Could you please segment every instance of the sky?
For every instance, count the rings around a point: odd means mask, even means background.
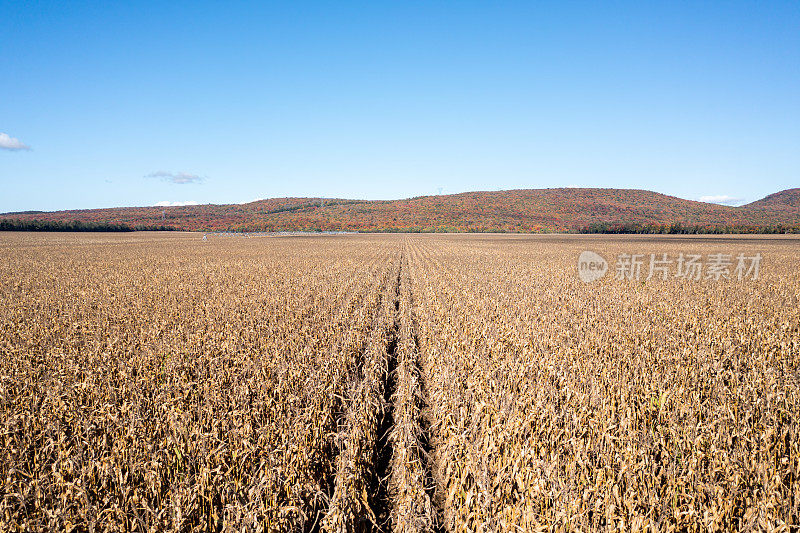
[[[800,2],[471,2],[89,2],[0,2],[0,212],[200,203],[242,203],[261,198],[295,196],[384,199],[485,190],[580,186],[648,189],[684,198],[739,204],[800,184]]]

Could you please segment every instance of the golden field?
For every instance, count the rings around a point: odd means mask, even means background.
[[[800,526],[800,375],[800,240],[784,237],[389,235],[251,237],[172,233],[93,234],[0,233],[0,484],[0,531],[358,531],[429,532],[798,530]],[[646,278],[650,253],[675,259],[681,254],[762,256],[759,279],[738,279],[731,264],[728,279]],[[588,249],[607,259],[610,272],[590,284],[578,279],[578,256]],[[621,254],[643,254],[641,279],[615,279],[615,259]]]

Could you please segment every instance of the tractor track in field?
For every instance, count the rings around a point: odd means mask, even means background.
[[[429,425],[422,415],[426,402],[419,364],[419,345],[416,320],[412,312],[412,296],[406,253],[401,253],[395,274],[391,275],[385,287],[372,339],[364,351],[360,383],[353,385],[342,425],[346,433],[342,437],[331,501],[321,530],[334,532],[440,532],[440,515],[433,502],[434,490],[432,472],[433,451]]]
[[[399,310],[400,302],[399,298],[402,267],[402,258],[395,285],[394,305],[394,319],[388,332],[388,341],[386,353],[387,367],[386,379],[384,383],[384,412],[379,428],[375,463],[376,469],[374,483],[373,511],[377,520],[376,531],[390,531],[390,514],[392,505],[388,488],[388,483],[391,472],[392,444],[390,440],[391,432],[394,426],[394,409],[393,398],[396,388],[397,352],[399,337]]]

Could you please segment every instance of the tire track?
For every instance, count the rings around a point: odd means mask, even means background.
[[[390,405],[386,401],[387,390],[391,391],[390,379],[391,363],[397,342],[396,324],[397,306],[401,267],[399,261],[392,268],[391,282],[386,283],[381,299],[380,310],[373,325],[364,355],[362,378],[351,385],[345,416],[345,433],[338,438],[340,450],[336,460],[336,470],[333,493],[327,514],[322,523],[323,532],[365,532],[382,530],[381,510],[384,506],[386,490],[381,488],[385,476],[382,456],[386,447],[381,445],[381,437],[392,424]]]
[[[407,258],[403,254],[404,269],[401,264],[398,309],[399,329],[398,336],[396,390],[393,399],[395,424],[391,434],[392,454],[390,489],[392,501],[391,520],[393,533],[434,532],[439,531],[438,513],[433,504],[433,482],[431,474],[432,453],[428,428],[422,417],[425,401],[419,366],[419,346],[413,314],[413,298]]]
[[[394,267],[382,294],[380,307],[363,358],[363,370],[357,383],[351,384],[345,415],[344,432],[339,438],[340,453],[337,458],[333,495],[321,529],[330,532],[357,532],[436,533],[442,531],[440,513],[434,502],[432,438],[429,425],[423,417],[426,404],[424,386],[421,374],[419,347],[408,258],[405,249]]]

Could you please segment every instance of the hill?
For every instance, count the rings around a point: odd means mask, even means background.
[[[177,207],[139,207],[8,214],[0,215],[0,219],[27,221],[121,224],[129,227],[213,231],[231,230],[238,231],[436,231],[575,232],[589,229],[658,231],[670,227],[688,227],[705,231],[752,231],[767,228],[800,228],[800,188],[783,191],[741,207],[718,205],[682,199],[646,190],[624,189],[556,188],[498,191],[484,191],[386,201],[372,201],[312,198],[275,198],[243,204],[183,206]]]
[[[745,207],[753,209],[766,209],[786,211],[796,213],[800,213],[800,188],[793,188],[772,194],[762,199],[746,205]]]

